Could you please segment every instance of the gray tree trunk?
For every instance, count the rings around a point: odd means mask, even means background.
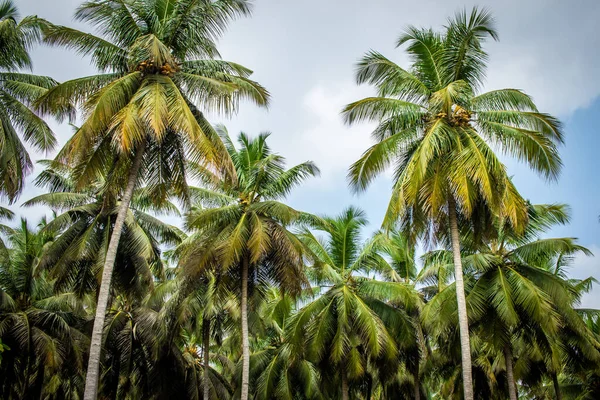
[[[203,344],[203,361],[204,365],[203,378],[203,400],[210,400],[210,386],[209,371],[210,349],[210,320],[204,317],[202,326]]]
[[[342,400],[349,400],[349,387],[346,374],[345,369],[342,369],[342,385],[341,389],[342,393]]]
[[[513,371],[513,359],[512,350],[510,344],[506,344],[504,347],[504,352],[506,368],[509,396],[510,400],[517,400],[518,396],[516,388],[516,384]]]
[[[473,400],[474,396],[472,380],[472,371],[469,330],[463,275],[462,263],[460,251],[460,239],[457,218],[456,204],[454,198],[450,195],[448,201],[448,211],[452,246],[453,258],[455,270],[455,280],[458,311],[458,316],[460,336],[464,395],[464,400]]]
[[[552,376],[553,384],[555,392],[555,396],[556,400],[562,400],[562,394],[560,388],[560,387],[556,373],[552,373]]]
[[[420,393],[421,395],[420,388],[420,373],[419,362],[418,360],[413,373],[414,375],[414,399],[416,400],[420,400]]]
[[[242,343],[242,368],[241,391],[241,400],[248,400],[249,392],[249,373],[250,361],[249,340],[248,317],[248,289],[249,261],[247,256],[244,256],[242,261],[241,304]]]
[[[136,152],[126,188],[120,203],[116,220],[111,236],[105,259],[96,312],[93,326],[87,370],[84,396],[84,400],[96,400],[98,391],[100,368],[100,361],[102,350],[102,337],[109,297],[112,277],[118,247],[124,223],[143,159],[143,155],[145,150],[145,140],[142,143]]]

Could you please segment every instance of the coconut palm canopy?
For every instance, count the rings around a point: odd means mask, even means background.
[[[533,193],[504,161],[514,158],[548,184],[558,180],[573,142],[559,120],[545,109],[552,97],[534,99],[519,88],[487,90],[486,72],[497,70],[492,44],[505,29],[501,12],[497,22],[489,9],[460,10],[441,27],[410,26],[411,4],[392,17],[400,35],[396,42],[402,62],[365,47],[362,39],[339,29],[344,45],[318,46],[325,43],[320,20],[327,20],[327,33],[346,20],[353,7],[334,7],[335,0],[315,8],[304,2],[277,7],[243,0],[81,0],[70,25],[44,12],[47,3],[0,0],[0,196],[7,204],[0,205],[0,399],[121,399],[286,400],[593,399],[600,398],[600,311],[587,304],[597,280],[571,269],[595,249],[575,237],[580,202],[573,209],[549,196],[542,205],[526,200]],[[285,96],[297,96],[305,72],[317,71],[324,88],[344,74],[322,67],[346,49],[353,49],[356,82],[375,90],[372,97],[329,101],[326,89],[313,91],[305,108],[286,110],[285,123],[273,132],[250,134],[235,125],[256,129],[245,113],[223,125],[217,119],[234,115],[249,102],[265,109],[272,101],[263,81],[277,96],[275,104],[286,104]],[[360,122],[371,122],[373,144],[352,155],[356,136],[336,137],[336,125],[349,125],[366,139],[370,133]],[[381,207],[370,222],[364,209],[344,203],[347,183],[354,193],[375,190],[365,209]],[[236,57],[240,42],[247,48],[238,56],[260,66],[260,84],[248,67],[222,59],[217,47]],[[234,20],[249,17],[253,8],[260,12],[235,35],[237,47],[221,39]],[[351,34],[373,38],[367,17],[379,4],[363,4],[360,27]],[[61,64],[63,82],[35,73],[45,62]],[[369,186],[390,168],[392,188],[384,194]],[[311,134],[298,136],[315,111],[326,118]],[[65,56],[39,61],[37,48],[60,48]],[[567,59],[588,36],[581,35],[559,51]],[[348,183],[334,171],[341,152],[347,160]],[[69,136],[53,135],[53,119],[70,124]],[[81,58],[94,72],[65,74]],[[314,202],[332,192],[326,213],[317,212]],[[548,91],[570,80],[567,66]],[[394,5],[389,5],[376,26],[381,32]],[[532,26],[546,14],[545,8],[527,22]],[[531,60],[539,49],[530,49],[523,57]],[[528,13],[521,4],[515,22]],[[288,35],[301,23],[303,35]],[[428,10],[434,22],[439,6]],[[537,72],[545,78],[551,64]],[[592,187],[592,178],[576,189]],[[371,49],[385,46],[372,40]],[[579,174],[567,178],[578,184]],[[36,220],[38,209],[47,215]],[[277,48],[277,63],[270,52]]]

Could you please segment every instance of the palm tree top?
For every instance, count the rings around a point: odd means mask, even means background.
[[[224,143],[234,168],[230,171],[226,171],[224,176],[219,176],[203,166],[195,166],[196,178],[200,180],[202,187],[221,193],[221,200],[227,203],[236,202],[243,206],[248,206],[255,203],[280,200],[286,197],[292,189],[309,177],[318,175],[320,172],[318,168],[311,160],[286,169],[286,163],[284,157],[272,151],[267,142],[270,133],[264,132],[253,139],[243,132],[239,134],[237,141],[240,149],[235,145],[224,126],[218,125],[216,130]],[[211,198],[202,196],[209,193],[196,190],[196,200],[209,206],[215,204],[210,201],[218,199],[214,196]]]
[[[3,49],[0,53],[0,69],[8,71],[21,68],[32,68],[32,63],[29,53],[30,47],[40,39],[40,35],[38,22],[36,16],[28,16],[21,19],[17,8],[12,0],[2,0],[0,3],[0,45]]]
[[[94,29],[98,36],[77,31],[69,28],[48,26],[46,41],[53,44],[66,45],[83,54],[90,55],[99,70],[116,70],[123,72],[138,70],[145,72],[160,72],[167,75],[178,68],[177,63],[194,58],[219,56],[214,43],[222,35],[230,20],[240,16],[250,15],[251,4],[244,0],[221,0],[217,1],[201,0],[108,0],[103,2],[86,1],[77,8],[75,15],[77,21],[89,23]]]

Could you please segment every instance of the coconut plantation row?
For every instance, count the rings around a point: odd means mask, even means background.
[[[592,254],[572,237],[552,237],[552,230],[569,223],[571,212],[567,204],[532,204],[521,195],[500,157],[511,156],[549,182],[559,179],[564,135],[560,120],[539,110],[530,96],[514,88],[484,92],[488,42],[498,38],[491,13],[477,8],[457,12],[444,26],[431,28],[407,27],[397,39],[398,51],[408,56],[406,65],[398,65],[376,50],[357,57],[355,83],[372,88],[374,96],[355,100],[340,111],[345,124],[371,130],[373,143],[348,169],[349,189],[360,194],[384,171],[394,171],[388,205],[378,231],[370,234],[366,212],[354,206],[332,215],[318,215],[289,206],[288,194],[306,189],[304,182],[318,179],[319,167],[309,160],[294,166],[270,148],[269,134],[231,132],[205,115],[227,116],[246,106],[268,107],[271,96],[246,66],[220,59],[216,43],[233,20],[250,15],[252,5],[246,0],[103,0],[82,2],[73,17],[83,31],[33,16],[21,16],[14,0],[0,1],[0,195],[4,204],[0,211],[0,399],[344,399],[556,399],[600,399],[600,311],[581,307],[582,296],[591,291],[594,278],[572,279],[568,269],[574,258]],[[63,48],[89,60],[97,73],[62,82],[32,73],[31,50],[40,46]],[[72,123],[72,136],[61,146],[48,123]],[[48,211],[43,220],[21,217],[34,207]],[[25,197],[26,184],[43,194]]]

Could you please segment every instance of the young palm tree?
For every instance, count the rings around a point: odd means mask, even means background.
[[[310,268],[315,285],[327,288],[318,298],[306,305],[294,316],[289,328],[289,341],[304,353],[306,358],[321,367],[324,380],[337,385],[332,388],[323,388],[333,396],[348,400],[352,384],[365,378],[371,368],[379,367],[381,374],[394,369],[398,354],[396,343],[390,331],[408,338],[413,329],[405,311],[418,307],[419,299],[413,287],[402,282],[385,282],[364,276],[369,271],[387,271],[391,267],[378,253],[378,240],[373,240],[361,245],[360,232],[367,222],[363,211],[350,207],[335,218],[325,218],[319,229],[328,234],[326,239],[320,239],[307,230],[300,236],[311,252],[316,264]],[[404,312],[387,302],[392,301],[403,305]]]
[[[186,217],[186,226],[196,231],[190,247],[182,259],[182,265],[190,278],[201,276],[205,270],[218,266],[223,274],[233,274],[240,282],[242,353],[242,372],[240,390],[241,400],[247,400],[249,395],[249,363],[250,357],[248,319],[249,288],[259,282],[271,282],[292,295],[298,293],[307,282],[303,270],[303,246],[297,237],[288,230],[287,226],[312,219],[309,215],[295,210],[279,201],[304,180],[319,173],[318,168],[311,162],[306,162],[285,170],[285,158],[272,152],[266,142],[269,134],[264,133],[253,139],[241,132],[238,139],[241,149],[237,150],[224,128],[220,126],[219,131],[234,169],[226,171],[222,178],[207,169],[197,165],[197,177],[203,182],[203,187],[193,189],[193,195],[199,204],[209,208],[194,209]]]
[[[46,223],[43,219],[36,230],[31,229],[23,218],[20,225],[8,231],[9,259],[0,261],[0,341],[9,348],[3,352],[3,361],[0,367],[0,396],[4,398],[20,398],[77,399],[83,387],[83,378],[85,355],[89,341],[80,331],[83,327],[87,317],[83,303],[71,292],[54,292],[52,283],[47,274],[39,265],[44,250],[56,237],[56,232],[45,229]]]
[[[268,91],[248,78],[252,71],[237,64],[214,59],[218,56],[214,42],[233,17],[249,14],[249,3],[241,0],[144,0],[138,1],[109,0],[84,2],[76,11],[76,20],[90,23],[99,35],[82,32],[71,28],[44,23],[44,42],[73,49],[81,54],[90,56],[101,74],[68,81],[48,92],[37,103],[42,112],[63,115],[65,102],[80,105],[84,113],[84,122],[58,155],[57,159],[73,166],[78,189],[106,174],[106,165],[118,161],[110,180],[113,191],[122,193],[117,217],[107,250],[88,366],[85,400],[96,399],[103,324],[108,303],[108,295],[117,249],[133,191],[138,181],[147,181],[155,191],[151,196],[158,204],[172,194],[187,200],[187,159],[199,163],[211,163],[215,168],[232,170],[221,144],[195,103],[204,110],[235,111],[239,98],[249,98],[261,106],[268,103]]]
[[[309,292],[312,296],[312,289],[308,289],[300,299],[293,299],[290,295],[282,294],[276,287],[268,287],[257,311],[259,326],[263,329],[257,330],[257,348],[253,352],[251,359],[252,370],[250,375],[256,379],[256,387],[254,391],[254,398],[260,400],[277,399],[281,400],[304,399],[323,399],[320,387],[321,375],[316,365],[305,357],[290,343],[286,339],[286,332],[296,310],[296,305],[302,302],[304,298]]]
[[[0,143],[0,197],[5,197],[12,203],[20,194],[23,188],[25,176],[31,172],[33,165],[20,136],[37,150],[44,151],[52,150],[56,144],[54,135],[50,128],[32,109],[33,102],[57,84],[52,78],[18,72],[23,68],[31,68],[31,60],[28,52],[33,44],[39,40],[40,34],[37,18],[32,16],[19,20],[18,11],[12,0],[2,0],[0,4]]]
[[[460,251],[459,221],[489,212],[508,217],[513,227],[523,226],[527,217],[525,203],[508,178],[506,169],[496,156],[491,145],[496,145],[505,152],[527,162],[535,170],[548,178],[556,178],[562,165],[556,148],[563,140],[559,122],[555,118],[539,112],[530,97],[515,88],[478,93],[483,81],[487,56],[482,46],[486,38],[497,38],[490,14],[474,9],[471,13],[461,12],[451,19],[443,33],[411,27],[398,39],[398,46],[405,45],[413,63],[407,71],[376,52],[370,52],[358,63],[357,82],[373,84],[378,90],[377,97],[369,97],[350,104],[343,111],[348,124],[370,119],[379,123],[373,134],[377,142],[350,168],[349,179],[355,191],[364,190],[377,175],[392,163],[396,162],[395,181],[384,224],[391,227],[400,217],[405,226],[430,238],[437,234],[449,236],[454,256],[456,291],[458,302],[465,398],[473,399],[468,325]]]
[[[420,318],[420,308],[414,308],[408,316],[413,326],[413,331],[402,335],[394,333],[404,358],[403,363],[399,364],[398,372],[394,380],[386,384],[386,393],[399,393],[412,385],[413,398],[417,400],[421,398],[423,389],[421,381],[421,366],[427,361],[429,353],[426,336]],[[417,292],[417,265],[415,257],[416,250],[409,237],[398,231],[390,232],[377,232],[374,237],[380,249],[379,253],[383,258],[379,264],[379,275],[387,281],[396,282],[401,282],[412,285]],[[395,304],[391,304],[402,309],[402,304]],[[418,288],[419,292],[422,292],[422,288]],[[412,381],[406,377],[412,377]],[[427,297],[420,293],[422,297]]]

